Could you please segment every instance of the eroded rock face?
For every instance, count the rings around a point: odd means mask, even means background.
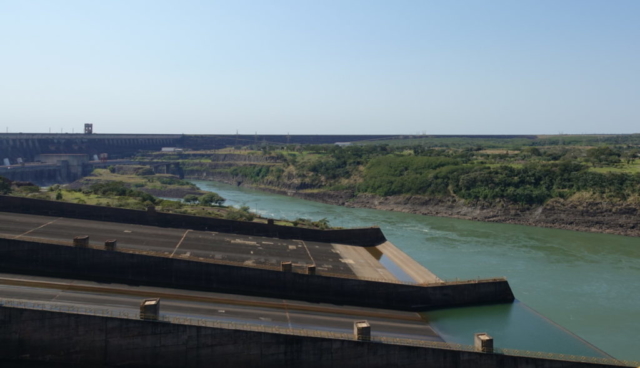
[[[466,202],[452,198],[437,199],[418,196],[402,196],[380,197],[368,194],[359,194],[346,204],[350,207],[359,207],[403,212],[426,215],[457,218],[481,221],[506,223],[604,233],[617,234],[631,236],[640,236],[640,206],[631,204],[621,204],[609,202],[578,202],[558,199],[552,200],[541,206],[523,206],[502,202],[491,204],[479,201],[475,202]]]

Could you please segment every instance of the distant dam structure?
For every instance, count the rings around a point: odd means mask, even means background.
[[[188,135],[180,134],[114,134],[78,133],[74,134],[64,133],[0,133],[0,159],[6,159],[10,161],[9,165],[17,163],[19,158],[26,162],[33,162],[38,154],[88,154],[92,156],[107,153],[110,158],[119,158],[128,157],[142,150],[155,150],[159,151],[164,147],[172,147],[195,150],[212,149],[218,149],[231,146],[269,145],[310,144],[338,144],[343,146],[353,142],[371,142],[394,139],[436,137],[466,137],[501,138],[505,139],[518,137],[535,140],[536,136],[497,135],[493,136],[471,136],[453,135],[449,136],[431,135],[316,135],[301,135],[217,134]]]
[[[7,159],[13,164],[20,158],[26,162],[34,162],[39,154],[81,154],[98,155],[102,153],[108,153],[111,158],[127,157],[141,150],[159,150],[163,147],[179,145],[182,135],[151,135],[105,134],[39,134],[5,133],[0,135],[0,158]]]

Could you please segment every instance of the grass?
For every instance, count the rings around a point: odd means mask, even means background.
[[[506,162],[504,163],[495,163],[485,164],[485,166],[492,167],[507,166],[515,168],[521,168],[525,165],[521,163],[510,163]]]
[[[590,171],[604,173],[612,172],[617,173],[626,173],[631,174],[640,173],[640,160],[637,159],[629,164],[624,163],[617,165],[614,167],[593,167],[589,169]]]
[[[83,187],[87,187],[95,183],[115,181],[123,182],[128,186],[134,189],[143,189],[143,188],[164,190],[171,189],[183,189],[190,185],[170,184],[164,184],[159,182],[158,179],[166,178],[167,179],[176,179],[175,175],[167,174],[158,174],[146,176],[141,176],[133,174],[120,174],[112,173],[106,169],[95,169],[91,175],[81,179],[80,182]]]
[[[129,208],[136,207],[143,210],[143,207],[137,199],[127,197],[109,196],[102,196],[94,194],[87,194],[82,192],[63,190],[43,191],[29,194],[18,191],[14,191],[12,194],[14,195],[47,200],[56,200],[58,193],[61,193],[62,199],[58,201],[64,202],[86,204],[90,205],[109,206]]]
[[[92,182],[115,181],[120,181],[124,182],[128,184],[143,183],[149,182],[143,176],[118,174],[112,173],[106,169],[95,169],[90,176],[85,177],[81,180],[84,182]]]
[[[502,154],[515,155],[520,154],[520,151],[516,150],[500,149],[488,149],[484,150],[478,151],[478,153],[483,154],[495,155],[496,154]]]

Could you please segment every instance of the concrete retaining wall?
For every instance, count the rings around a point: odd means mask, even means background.
[[[446,284],[436,284],[428,286],[397,284],[285,272],[200,262],[144,255],[8,239],[0,239],[0,272],[10,272],[65,277],[98,281],[132,283],[152,286],[256,295],[301,300],[400,310],[421,311],[431,308],[471,305],[475,304],[512,302],[514,297],[507,280],[486,281]]]
[[[450,350],[392,345],[385,344],[212,328],[184,325],[23,309],[0,307],[0,361],[45,362],[50,364],[83,367],[111,367],[122,366],[142,368],[187,367],[193,368],[206,367],[230,368],[247,367],[340,367],[344,368],[359,367],[501,368],[505,367],[522,368],[599,368],[607,365],[579,363]]]
[[[0,211],[82,219],[155,226],[230,233],[260,236],[266,236],[287,239],[297,239],[309,241],[329,242],[365,246],[372,246],[380,244],[386,240],[380,228],[369,228],[334,230],[321,230],[239,221],[184,215],[95,206],[8,196],[0,196]]]

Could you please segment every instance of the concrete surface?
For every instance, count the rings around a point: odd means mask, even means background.
[[[299,301],[217,293],[117,284],[108,284],[66,279],[8,274],[0,274],[0,298],[14,299],[48,304],[53,307],[62,306],[81,306],[99,309],[110,309],[116,311],[126,311],[132,314],[137,313],[141,300],[151,298],[161,298],[160,315],[185,317],[288,328],[298,328],[349,333],[352,329],[354,321],[365,319],[372,325],[373,336],[382,336],[434,341],[442,341],[429,325],[417,313],[368,308],[359,308],[321,303],[307,303]]]
[[[282,261],[292,261],[295,269],[303,273],[307,265],[316,264],[318,275],[324,272],[336,275],[357,276],[348,260],[342,257],[330,243],[325,243],[251,236],[148,226],[31,215],[0,212],[0,235],[9,236],[15,239],[28,238],[39,238],[51,240],[70,241],[74,236],[88,235],[92,245],[103,245],[105,240],[117,239],[118,247],[160,253],[165,256],[182,259],[193,259],[204,258],[246,266],[270,266],[278,269]],[[366,265],[372,268],[371,272],[384,267],[371,256],[360,251],[360,256],[368,259]],[[343,245],[342,250],[353,246]]]
[[[243,367],[336,367],[347,368],[356,367],[451,368],[593,368],[612,367],[613,365],[573,362],[558,360],[483,353],[442,348],[409,346],[323,337],[312,337],[255,331],[208,327],[153,321],[145,321],[4,307],[0,307],[0,358],[10,361],[61,363],[82,367],[121,366],[146,368],[183,367],[197,368],[202,367],[234,368]]]
[[[367,307],[413,311],[421,311],[432,308],[470,305],[488,303],[511,303],[515,299],[508,282],[504,279],[473,280],[448,283],[421,285],[364,280],[353,278],[331,277],[294,272],[283,272],[279,269],[250,267],[159,256],[129,251],[106,251],[103,246],[96,248],[79,247],[42,241],[0,238],[0,268],[12,273],[43,275],[98,281],[120,282],[174,288],[276,297],[317,302],[321,301]]]

